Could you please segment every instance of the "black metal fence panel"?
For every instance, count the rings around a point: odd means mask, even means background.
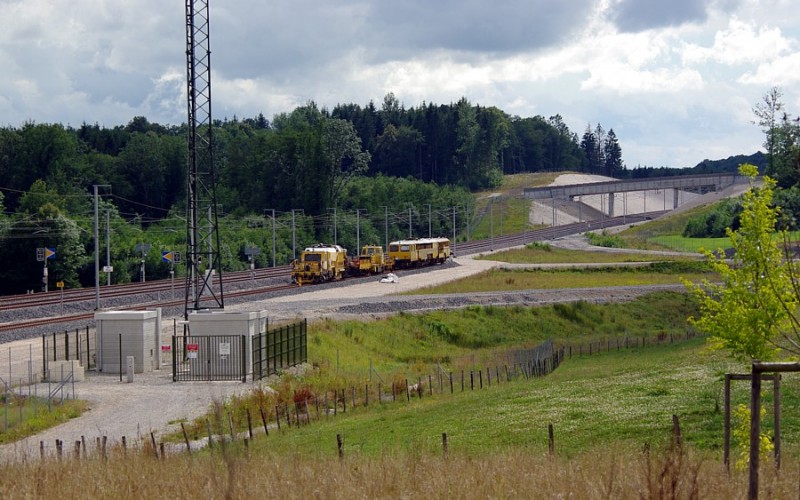
[[[96,339],[94,332],[90,332],[88,325],[84,330],[77,329],[70,331],[42,335],[42,370],[43,376],[47,375],[50,362],[61,361],[78,360],[86,370],[96,369]]]
[[[172,336],[172,353],[173,381],[223,381],[240,380],[245,383],[248,374],[246,337],[242,335],[234,335],[182,336]]]
[[[308,357],[307,348],[307,320],[269,330],[258,335],[253,338],[253,380],[259,380],[275,373],[282,369],[298,365],[306,362]]]

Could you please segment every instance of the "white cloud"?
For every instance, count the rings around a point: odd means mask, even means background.
[[[783,86],[787,109],[800,115],[800,93],[795,88],[800,78],[800,11],[791,0],[682,0],[670,3],[626,0],[503,0],[493,3],[477,0],[410,1],[393,4],[360,0],[229,0],[211,5],[214,118],[272,116],[312,100],[329,109],[339,103],[379,104],[385,94],[392,91],[408,107],[426,103],[445,104],[465,97],[471,102],[521,116],[561,114],[574,132],[581,134],[588,122],[615,129],[627,164],[690,166],[703,159],[750,152],[762,142],[758,128],[750,124],[750,108],[774,85]],[[0,125],[18,126],[28,119],[40,122],[124,124],[137,114],[159,123],[178,124],[185,120],[184,15],[181,3],[156,0],[119,1],[111,0],[0,0]]]
[[[746,23],[733,17],[726,30],[715,33],[713,46],[703,47],[692,43],[686,44],[682,51],[685,64],[701,64],[708,61],[713,61],[728,65],[736,65],[761,62],[779,57],[793,50],[795,43],[783,36],[779,28],[767,26],[757,26],[753,23]]]

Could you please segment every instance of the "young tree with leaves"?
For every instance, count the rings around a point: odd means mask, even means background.
[[[721,251],[716,254],[709,251],[704,253],[713,270],[720,276],[721,285],[704,279],[700,284],[684,281],[685,286],[700,303],[700,316],[689,320],[696,326],[711,335],[711,342],[715,347],[728,349],[737,359],[773,360],[784,352],[800,356],[800,318],[797,313],[800,302],[800,278],[797,266],[789,254],[788,235],[785,231],[775,231],[780,209],[771,205],[776,181],[766,176],[761,187],[756,187],[757,167],[745,163],[738,171],[750,179],[751,189],[743,195],[743,210],[740,217],[740,227],[737,231],[727,230],[735,254],[730,264]]]

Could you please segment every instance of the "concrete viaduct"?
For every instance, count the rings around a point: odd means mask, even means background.
[[[533,188],[524,188],[523,195],[527,198],[538,200],[546,199],[572,201],[576,197],[591,195],[608,195],[608,216],[614,216],[614,194],[618,193],[673,189],[673,209],[677,208],[679,199],[678,195],[680,191],[702,194],[719,191],[735,184],[747,182],[747,178],[735,173],[721,173],[719,174],[706,174],[638,179],[605,181],[592,183],[558,186],[549,186]]]

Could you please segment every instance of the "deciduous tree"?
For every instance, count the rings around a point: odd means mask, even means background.
[[[700,303],[700,316],[690,319],[699,329],[710,334],[714,347],[729,349],[736,358],[770,360],[785,352],[800,356],[800,318],[798,314],[800,287],[797,264],[785,252],[789,252],[788,235],[785,231],[775,231],[780,209],[771,205],[776,181],[766,176],[762,186],[756,186],[757,167],[747,164],[740,167],[740,173],[751,180],[751,188],[743,197],[743,209],[738,230],[727,232],[735,252],[730,263],[722,252],[714,253],[707,251],[706,256],[713,270],[719,275],[721,283],[713,283],[708,280],[698,283],[685,282],[686,287]]]

